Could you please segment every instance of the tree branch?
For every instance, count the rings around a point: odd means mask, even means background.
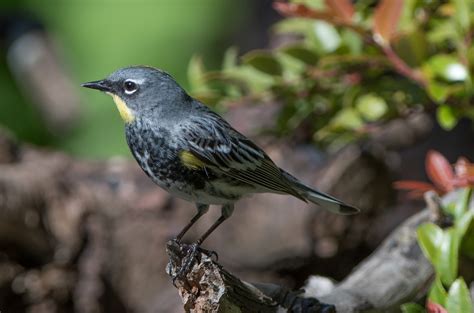
[[[268,313],[279,312],[284,309],[296,312],[330,313],[335,311],[334,306],[321,303],[315,299],[306,299],[299,296],[302,292],[291,292],[279,286],[263,284],[255,285],[245,282],[230,273],[206,254],[201,252],[190,271],[183,277],[177,277],[174,283],[184,303],[184,309],[188,312],[255,312]],[[171,277],[175,276],[188,256],[188,244],[179,244],[175,241],[168,241],[167,252],[170,259],[167,268],[167,272]]]

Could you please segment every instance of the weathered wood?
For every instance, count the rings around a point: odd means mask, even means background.
[[[188,273],[184,277],[177,276],[174,283],[177,288],[183,302],[185,311],[194,313],[203,312],[235,312],[250,313],[254,312],[267,313],[284,312],[289,311],[293,312],[330,313],[335,312],[333,306],[321,303],[315,299],[307,299],[297,296],[302,292],[291,292],[279,286],[273,285],[260,284],[255,286],[241,280],[230,273],[216,262],[212,260],[212,256],[200,252]],[[189,246],[185,244],[180,244],[173,240],[168,242],[167,252],[170,258],[167,268],[167,273],[174,278],[189,255]]]
[[[337,312],[344,313],[366,312],[372,310],[388,313],[391,309],[398,313],[400,304],[411,301],[419,295],[423,295],[430,282],[433,275],[433,270],[430,264],[423,255],[417,243],[416,236],[416,226],[428,220],[428,211],[424,211],[409,219],[393,232],[375,252],[365,260],[345,279],[328,294],[321,297],[322,301],[336,305]]]

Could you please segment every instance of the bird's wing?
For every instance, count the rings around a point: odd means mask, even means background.
[[[218,115],[209,112],[206,116],[194,117],[187,120],[187,122],[180,125],[180,132],[188,149],[181,153],[181,161],[190,168],[208,167],[214,171],[252,185],[256,185],[279,193],[287,193],[304,200],[302,196],[292,187],[290,183],[283,175],[281,171],[266,154],[266,153],[247,138],[235,130]]]

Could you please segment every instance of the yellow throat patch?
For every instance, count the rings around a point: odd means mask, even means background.
[[[179,155],[179,157],[181,161],[184,166],[190,169],[197,170],[205,167],[205,164],[190,152],[188,151],[181,151]]]
[[[109,94],[112,98],[116,105],[118,110],[121,117],[125,123],[132,123],[135,118],[134,114],[133,114],[132,110],[129,109],[124,101],[118,96],[111,93],[106,93]]]

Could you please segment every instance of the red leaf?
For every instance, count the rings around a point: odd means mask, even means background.
[[[310,10],[309,8],[302,4],[289,3],[277,1],[273,3],[273,8],[283,15],[292,16],[296,16],[305,17],[309,14]]]
[[[417,181],[397,181],[393,183],[394,188],[404,190],[421,191],[423,192],[436,189],[437,188],[433,185],[425,182]]]
[[[470,177],[472,178],[454,178],[453,181],[453,187],[456,188],[462,188],[470,186],[472,187],[474,184],[474,178]]]
[[[306,6],[302,4],[290,3],[276,1],[273,4],[273,8],[281,14],[287,16],[292,16],[301,17],[324,20],[329,22],[333,22],[333,13],[331,12],[315,10]]]
[[[393,187],[396,189],[403,190],[407,190],[409,191],[407,195],[409,199],[418,199],[423,198],[424,193],[430,190],[434,190],[438,192],[439,194],[439,190],[437,190],[435,186],[431,184],[419,181],[397,181],[393,183]]]
[[[442,306],[438,304],[433,302],[430,300],[429,299],[426,305],[427,313],[448,313],[448,311]]]
[[[374,38],[379,44],[383,45],[387,45],[396,33],[404,2],[403,0],[382,0],[375,10],[374,17],[374,22],[373,26]]]
[[[341,19],[346,22],[351,22],[355,11],[351,1],[347,0],[325,0],[326,6],[330,8],[331,12],[332,12]]]
[[[298,12],[298,8],[300,5],[282,2],[277,1],[273,3],[273,8],[281,14],[284,15],[296,15]]]
[[[422,199],[424,198],[424,192],[422,191],[416,190],[412,190],[414,191],[409,191],[407,194],[407,198],[411,200]]]
[[[426,171],[428,176],[435,185],[438,188],[444,192],[450,191],[454,189],[453,181],[454,177],[454,173],[452,168],[447,159],[440,153],[434,150],[430,150],[427,155],[426,160]]]

